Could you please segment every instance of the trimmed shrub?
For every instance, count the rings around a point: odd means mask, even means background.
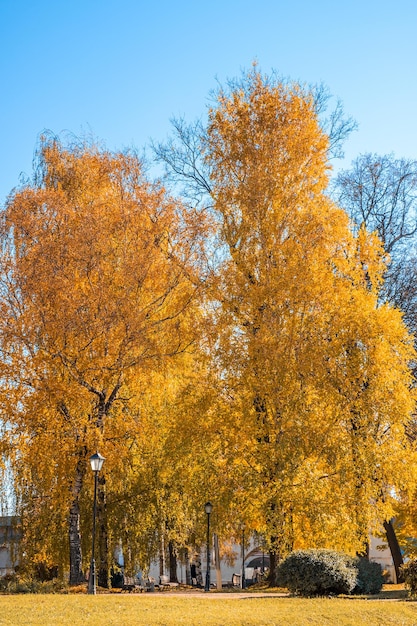
[[[409,595],[413,597],[417,596],[417,559],[413,559],[402,565],[402,570],[404,577],[405,586],[408,591]]]
[[[278,585],[286,587],[290,592],[305,596],[316,596],[334,594],[351,594],[357,584],[358,572],[353,563],[353,559],[344,554],[332,550],[319,549],[315,550],[297,551],[290,554],[278,567],[277,578]]]
[[[381,564],[371,561],[366,558],[357,558],[353,560],[353,565],[357,570],[357,582],[353,592],[355,594],[376,594],[380,592],[384,583],[384,579]]]
[[[340,552],[321,549],[323,550],[314,550],[296,551],[289,555],[280,565],[277,572],[277,585],[286,587],[290,592],[305,596],[337,594],[376,594],[381,591],[384,580],[381,567],[378,563],[372,562],[365,558],[355,558]],[[416,566],[416,592],[417,590],[417,564]]]

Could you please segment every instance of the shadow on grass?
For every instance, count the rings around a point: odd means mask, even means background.
[[[385,584],[379,594],[367,596],[370,599],[400,600],[409,599],[408,593],[403,584]]]
[[[386,584],[378,594],[350,595],[343,595],[336,596],[332,595],[324,597],[354,600],[390,600],[394,601],[397,600],[413,601],[417,601],[417,598],[410,597],[407,591],[402,584],[397,585],[393,584]],[[269,593],[271,598],[275,598],[277,594],[290,598],[301,597],[290,593],[286,589],[278,588],[273,588],[265,586],[259,586],[257,589],[255,586],[250,590],[253,591],[252,597],[256,597],[260,591],[264,597],[268,597]],[[248,594],[245,599],[250,599]]]

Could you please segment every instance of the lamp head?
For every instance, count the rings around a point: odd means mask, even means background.
[[[92,467],[93,472],[97,472],[100,471],[103,465],[105,458],[102,456],[97,452],[91,456],[90,459],[91,469]]]

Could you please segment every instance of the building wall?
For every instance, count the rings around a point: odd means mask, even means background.
[[[0,516],[0,577],[14,572],[17,564],[16,558],[13,554],[13,544],[19,541],[20,537],[19,523],[19,519],[13,516]]]
[[[269,568],[269,558],[268,553],[264,553],[252,539],[245,548],[245,580],[252,581],[262,578],[262,570]],[[390,550],[386,542],[371,535],[369,549],[369,559],[380,564],[383,570],[387,575],[388,582],[396,583],[396,579],[395,570]],[[232,584],[233,580],[240,580],[242,569],[241,547],[237,544],[233,544],[234,564],[221,563],[221,577],[223,585]],[[206,552],[204,548],[200,553],[192,555],[191,562],[194,560],[198,565],[198,571],[200,572],[199,583],[204,585],[207,568],[206,557]],[[152,563],[148,574],[158,582],[160,574],[159,563]],[[216,571],[214,563],[214,555],[212,554],[210,569],[210,579],[213,587],[216,582]],[[178,581],[185,584],[186,580],[185,566],[178,564]],[[164,574],[170,573],[165,570]],[[165,567],[168,568],[168,562]]]
[[[384,573],[386,572],[388,582],[395,583],[397,582],[394,565],[390,550],[387,543],[383,539],[372,536],[370,537],[369,552],[369,559],[380,564]]]

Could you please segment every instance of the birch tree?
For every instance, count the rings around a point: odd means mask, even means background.
[[[241,433],[230,448],[229,467],[239,477],[236,497],[244,491],[270,550],[271,565],[300,542],[361,550],[371,528],[390,514],[392,488],[415,480],[406,459],[411,452],[404,430],[413,405],[409,365],[414,350],[398,310],[380,305],[378,297],[384,271],[384,251],[379,239],[364,229],[352,235],[347,215],[328,198],[329,141],[317,117],[314,94],[298,85],[266,77],[255,68],[218,91],[217,98],[198,137],[203,155],[205,189],[209,196],[205,203],[216,217],[223,258],[212,292],[219,334],[216,354]],[[188,148],[198,141],[193,133],[178,151],[159,152],[178,179],[200,183]],[[172,163],[173,153],[180,160]]]
[[[114,154],[90,145],[65,146],[56,139],[46,139],[41,143],[34,180],[11,194],[2,217],[1,300],[0,344],[2,359],[1,405],[16,481],[15,489],[31,518],[24,531],[40,532],[48,509],[58,518],[61,554],[64,525],[70,541],[70,582],[77,583],[83,576],[80,530],[80,497],[85,482],[89,455],[99,449],[107,460],[99,479],[99,585],[107,586],[109,568],[106,505],[106,481],[123,480],[123,462],[129,450],[129,442],[137,436],[141,373],[158,368],[163,361],[187,349],[194,337],[188,317],[199,285],[196,269],[197,225],[191,212],[186,213],[160,186],[147,183],[140,160],[135,154]],[[46,545],[39,541],[39,551]],[[57,544],[51,554],[57,555]]]

